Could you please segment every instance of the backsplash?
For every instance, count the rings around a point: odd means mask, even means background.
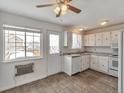
[[[88,46],[86,49],[85,47],[85,51],[89,52],[93,52],[104,53],[112,53],[112,49],[111,48],[107,48],[101,47],[102,48],[98,47],[100,48],[93,47],[89,48]]]
[[[83,47],[82,49],[74,49],[64,48],[62,51],[62,53],[72,53],[83,52],[84,51]]]

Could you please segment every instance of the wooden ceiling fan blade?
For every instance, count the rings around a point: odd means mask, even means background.
[[[73,6],[69,5],[68,4],[68,9],[76,13],[80,13],[81,11],[81,10]]]
[[[68,2],[66,3],[73,1],[71,0],[64,0],[64,2]]]
[[[35,7],[39,8],[44,7],[49,7],[54,5],[56,4],[46,4],[42,5],[38,5]]]

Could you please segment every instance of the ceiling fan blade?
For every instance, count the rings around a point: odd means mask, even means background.
[[[71,0],[64,0],[64,2],[68,2],[66,3],[73,1]]]
[[[68,5],[68,9],[76,13],[80,13],[81,11],[81,10],[77,8],[70,5]]]
[[[55,5],[56,4],[46,4],[42,5],[38,5],[35,7],[39,8],[43,7],[47,7]]]

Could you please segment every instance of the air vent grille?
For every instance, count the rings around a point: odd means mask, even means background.
[[[16,72],[15,76],[18,76],[30,73],[34,72],[33,68],[34,64],[35,63],[32,63],[24,65],[19,65],[15,66]]]

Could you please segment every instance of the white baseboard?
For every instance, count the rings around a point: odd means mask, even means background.
[[[0,90],[0,92],[10,89],[20,86],[25,84],[30,83],[34,81],[35,81],[48,77],[46,76],[39,76],[41,77],[34,78],[24,82],[22,82],[18,84],[10,85],[5,87],[1,87]]]

